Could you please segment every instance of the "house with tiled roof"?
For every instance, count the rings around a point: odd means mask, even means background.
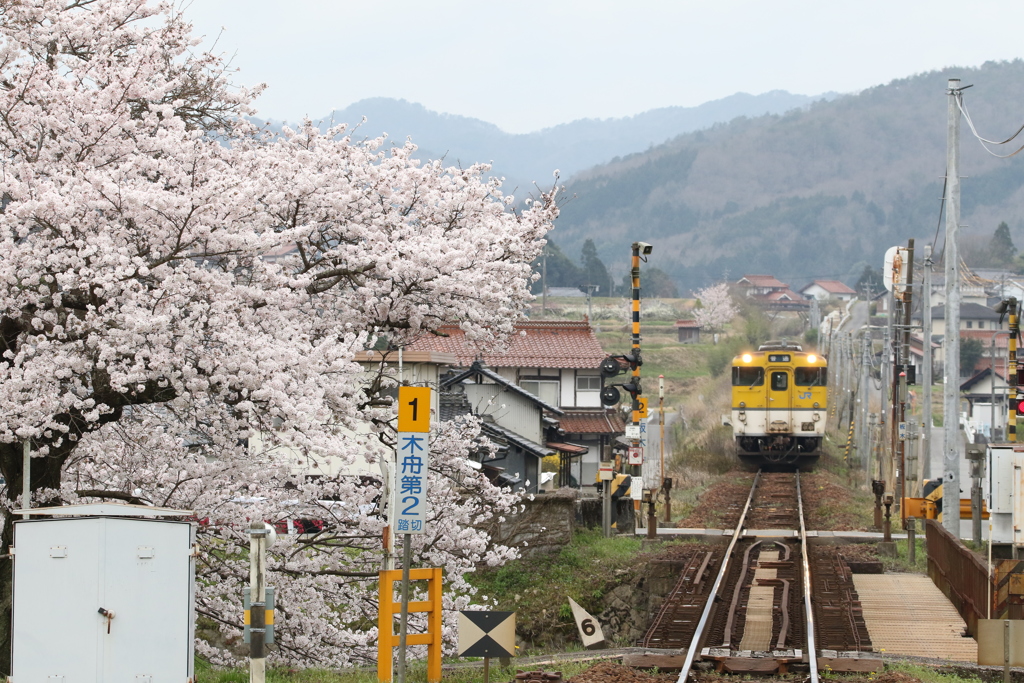
[[[517,324],[504,351],[483,351],[454,326],[440,328],[437,334],[422,337],[406,348],[415,352],[428,351],[449,354],[456,359],[455,367],[465,370],[477,363],[491,373],[527,392],[552,409],[544,411],[546,430],[543,445],[554,449],[560,456],[560,484],[574,486],[595,484],[602,452],[609,449],[615,438],[624,433],[625,424],[615,411],[603,406],[599,397],[604,384],[598,366],[607,355],[601,348],[588,321],[544,320],[529,320]],[[479,373],[476,378],[462,382],[499,383],[499,379]]]
[[[856,291],[838,280],[815,280],[798,291],[808,299],[817,299],[820,301],[826,301],[832,299],[843,301],[848,301],[856,297]]]
[[[544,443],[548,427],[545,415],[560,417],[564,412],[475,361],[469,368],[460,372],[450,372],[440,379],[438,393],[441,410],[438,417],[443,421],[462,415],[472,415],[481,419],[483,433],[493,447],[481,451],[479,460],[485,472],[494,483],[533,493],[540,491],[541,459],[559,452],[556,448]]]
[[[790,287],[786,284],[781,282],[771,275],[745,275],[737,281],[736,286],[743,291],[747,296],[756,298],[761,297],[767,297],[774,292],[786,290]]]
[[[765,307],[775,310],[806,310],[809,306],[806,297],[791,290],[789,285],[780,281],[771,275],[745,275],[737,281],[736,287],[742,290],[749,297],[762,303]]]

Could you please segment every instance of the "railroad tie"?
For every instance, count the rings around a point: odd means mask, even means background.
[[[773,567],[763,567],[762,564],[779,562],[779,550],[761,550],[758,556],[758,566],[755,570],[747,602],[742,639],[739,646],[740,650],[758,651],[762,652],[771,650],[771,641],[773,633],[773,617],[775,609],[775,585],[759,585],[760,580],[777,579],[777,569]]]

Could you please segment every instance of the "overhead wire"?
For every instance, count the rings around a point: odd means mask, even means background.
[[[995,141],[986,139],[979,134],[967,109],[963,102],[963,97],[962,92],[958,91],[954,94],[954,98],[960,111],[963,115],[972,133],[978,140],[985,151],[996,158],[1009,158],[1014,156],[1024,150],[1024,144],[1015,151],[1009,154],[999,154],[989,149],[988,144],[999,145],[1007,144],[1015,139],[1024,129],[1024,124],[1009,138],[1003,141]]]

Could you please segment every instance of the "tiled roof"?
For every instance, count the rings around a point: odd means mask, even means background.
[[[573,455],[580,455],[585,454],[589,451],[588,447],[575,444],[560,442],[546,442],[546,446],[565,453]]]
[[[788,288],[786,284],[781,282],[771,275],[744,275],[737,283],[742,284],[745,282],[754,287]]]
[[[542,458],[555,453],[554,449],[537,443],[518,434],[493,423],[483,422],[481,425],[482,432],[493,440],[497,439],[498,443],[502,440],[515,444],[523,450],[539,458]]]
[[[961,303],[960,312],[960,320],[999,320],[1000,316],[997,312],[985,306],[971,302]],[[943,320],[945,315],[945,305],[941,305],[932,307],[932,316],[933,320]]]
[[[802,293],[814,285],[817,285],[831,294],[848,294],[855,295],[856,291],[838,280],[814,280],[812,283],[804,287],[801,291]]]
[[[507,353],[480,353],[474,345],[466,339],[462,330],[454,326],[444,326],[438,331],[447,336],[426,335],[409,346],[411,350],[436,351],[450,353],[456,357],[460,366],[467,367],[474,361],[479,359],[492,368],[503,367],[535,368],[596,369],[607,355],[601,348],[588,322],[584,321],[528,321],[515,325],[516,333],[509,338]]]
[[[697,320],[677,320],[674,326],[677,328],[698,328],[701,326]]]
[[[983,345],[986,350],[990,348],[993,334],[996,334],[996,349],[1004,349],[1008,348],[1008,340],[1009,336],[1006,330],[968,330],[962,329],[960,332],[960,339],[968,338],[975,339],[982,341]]]
[[[619,414],[614,411],[603,411],[571,412],[567,411],[559,420],[561,430],[568,434],[619,434],[624,433],[625,423]]]

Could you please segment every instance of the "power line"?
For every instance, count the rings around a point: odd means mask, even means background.
[[[956,93],[955,100],[960,111],[963,115],[972,133],[979,141],[985,151],[997,158],[1009,158],[1014,156],[1024,150],[1024,144],[1013,152],[1005,155],[996,153],[989,149],[988,145],[1002,145],[1007,144],[1015,139],[1024,129],[1024,124],[1010,137],[1005,140],[1001,141],[988,140],[979,134],[963,101],[962,91]]]

